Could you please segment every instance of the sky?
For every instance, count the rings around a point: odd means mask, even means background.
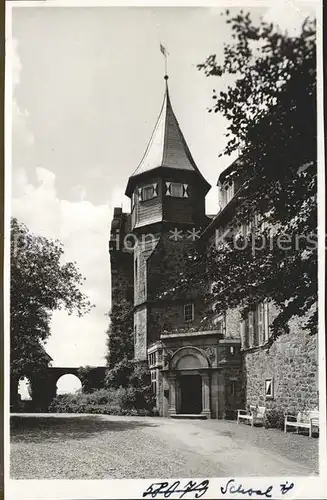
[[[213,186],[207,197],[206,212],[214,215],[218,209],[216,184],[219,173],[233,161],[230,157],[217,158],[224,148],[227,121],[221,116],[207,112],[212,103],[212,90],[223,90],[230,81],[226,79],[208,78],[195,67],[211,54],[222,60],[224,43],[230,41],[230,31],[219,8],[207,7],[14,7],[12,15],[12,40],[9,44],[13,90],[12,113],[12,213],[35,233],[63,241],[66,260],[74,260],[86,278],[84,290],[96,307],[87,316],[80,318],[62,311],[54,313],[46,349],[53,359],[53,366],[105,365],[106,332],[110,307],[110,274],[108,244],[113,207],[122,206],[129,211],[129,201],[124,195],[128,177],[133,173],[142,157],[161,107],[164,94],[164,60],[159,48],[161,42],[169,52],[168,63],[169,85],[172,105],[193,157],[202,173]],[[249,8],[255,21],[261,17],[279,24],[281,28],[296,33],[308,11],[306,5],[299,8],[293,3],[276,1],[272,7]]]

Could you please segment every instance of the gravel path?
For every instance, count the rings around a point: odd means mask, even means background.
[[[168,477],[270,476],[290,475],[310,475],[318,473],[318,439],[308,437],[304,435],[284,434],[280,431],[255,428],[233,422],[212,420],[176,420],[161,418],[125,417],[85,415],[48,414],[44,415],[12,415],[11,420],[11,478],[16,479],[101,479]]]

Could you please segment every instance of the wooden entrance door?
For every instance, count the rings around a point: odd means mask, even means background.
[[[183,375],[180,380],[181,396],[181,408],[180,412],[183,414],[200,414],[202,410],[202,382],[201,375]]]

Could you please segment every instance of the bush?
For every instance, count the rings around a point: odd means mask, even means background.
[[[152,411],[155,404],[155,398],[152,390],[150,372],[146,362],[141,362],[124,358],[121,362],[117,363],[111,370],[108,370],[105,381],[107,388],[123,388],[131,390],[134,389],[134,401],[135,409],[142,410]]]
[[[130,379],[133,373],[135,362],[126,358],[124,358],[106,373],[105,384],[108,387],[118,388],[119,387],[128,387],[130,384]]]
[[[49,412],[68,413],[86,413],[116,415],[136,415],[141,414],[151,415],[151,408],[148,404],[142,393],[133,387],[126,388],[120,387],[118,388],[104,389],[100,389],[90,393],[80,393],[59,395],[54,399],[49,407]]]
[[[266,427],[269,428],[277,428],[283,430],[284,428],[284,421],[285,417],[284,416],[284,412],[280,409],[274,408],[276,409],[268,409],[266,413]]]

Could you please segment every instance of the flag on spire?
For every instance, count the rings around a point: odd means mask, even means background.
[[[167,57],[168,54],[169,56],[169,54],[165,47],[160,43],[160,50],[165,57]]]

